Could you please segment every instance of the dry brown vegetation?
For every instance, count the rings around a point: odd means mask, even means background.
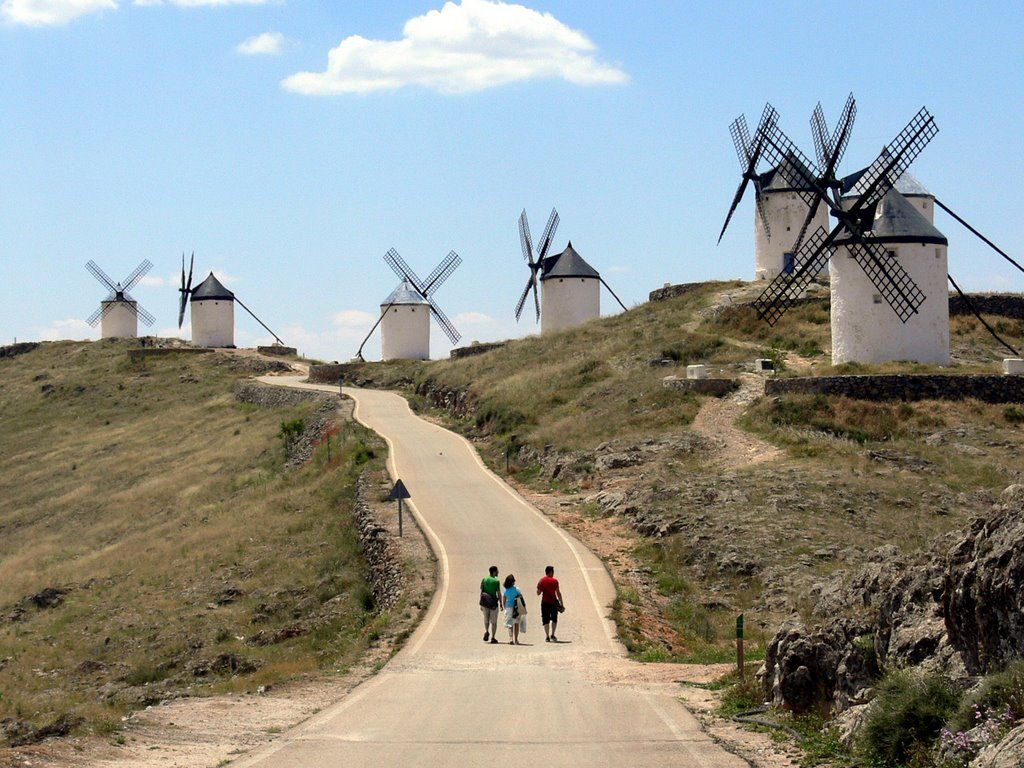
[[[349,665],[389,619],[376,614],[352,524],[353,482],[360,466],[374,460],[377,443],[362,429],[349,423],[335,439],[329,472],[323,447],[302,470],[284,471],[284,449],[278,435],[283,422],[306,419],[310,408],[264,409],[235,402],[231,388],[252,363],[224,355],[174,356],[130,364],[123,343],[49,343],[30,353],[0,363],[0,625],[0,716],[39,727],[67,714],[80,728],[101,732],[118,728],[123,713],[139,705],[184,694],[252,689],[305,671]]]

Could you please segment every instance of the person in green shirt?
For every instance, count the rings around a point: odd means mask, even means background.
[[[482,579],[480,587],[480,606],[483,613],[485,632],[482,641],[497,644],[496,633],[497,624],[500,607],[500,601],[499,597],[501,584],[498,578],[499,568],[492,565],[489,569],[489,575]]]

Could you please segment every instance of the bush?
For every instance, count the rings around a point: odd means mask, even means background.
[[[281,422],[278,436],[282,441],[286,449],[289,450],[302,434],[305,428],[305,423],[303,419],[295,419],[293,420]]]
[[[979,713],[991,712],[1000,713],[1008,713],[1013,720],[1024,719],[1024,659],[1012,664],[1004,670],[988,675],[977,690],[966,698],[952,723],[961,730],[966,731],[978,725]]]
[[[889,674],[880,685],[874,706],[870,710],[859,741],[859,748],[870,762],[879,766],[894,767],[926,762],[929,754],[945,723],[960,705],[960,694],[948,679],[937,673],[923,675],[901,670]]]
[[[1024,409],[1014,405],[1008,405],[1004,410],[1003,415],[1005,420],[1010,424],[1015,425],[1024,424]]]

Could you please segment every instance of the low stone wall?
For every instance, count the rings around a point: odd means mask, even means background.
[[[649,297],[649,301],[653,302],[658,301],[664,301],[693,291],[707,284],[705,283],[685,283],[683,284],[670,285],[650,292]]]
[[[41,345],[37,342],[22,342],[0,347],[0,359],[12,358],[35,350]]]
[[[282,357],[297,356],[297,348],[277,345],[271,345],[269,346],[257,346],[257,352],[264,355]]]
[[[372,492],[372,484],[369,480],[368,473],[364,472],[357,481],[356,515],[360,544],[369,569],[369,579],[378,610],[389,610],[397,604],[401,596],[404,583],[399,547],[391,533],[378,519],[369,500]],[[410,512],[408,524],[411,531],[414,525]]]
[[[968,294],[969,299],[982,314],[1004,317],[1013,319],[1024,320],[1024,294],[996,293],[983,293],[981,294]],[[951,315],[961,315],[972,314],[972,311],[965,300],[959,294],[952,294],[949,300],[949,310]]]
[[[340,396],[316,391],[274,386],[250,379],[236,381],[234,395],[239,402],[249,403],[268,408],[288,408],[307,403],[319,405],[308,420],[301,434],[292,444],[288,452],[286,466],[294,468],[305,464],[311,457],[317,445],[335,421],[340,404]]]
[[[452,349],[450,353],[450,359],[454,360],[479,355],[505,346],[508,342],[502,341],[503,342],[483,343],[475,343],[470,346]]]
[[[990,375],[899,374],[895,375],[867,375],[811,377],[768,379],[765,384],[765,395],[805,394],[839,396],[869,400],[901,400],[908,401],[932,399],[962,400],[975,399],[991,403],[1024,403],[1024,376]]]
[[[340,364],[333,364],[311,365],[309,369],[308,381],[311,383],[330,384],[337,384],[340,378],[347,379],[361,364],[350,363]]]
[[[740,384],[739,380],[722,378],[691,379],[672,377],[666,377],[663,381],[663,387],[690,393],[718,397],[723,397],[738,389]]]

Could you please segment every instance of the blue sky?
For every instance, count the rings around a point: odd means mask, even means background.
[[[469,342],[537,332],[531,318],[515,325],[511,310],[528,275],[519,252],[516,219],[525,206],[536,234],[554,205],[562,216],[556,246],[570,239],[630,306],[662,283],[751,276],[753,261],[752,201],[747,199],[720,247],[714,243],[739,176],[727,124],[743,111],[754,124],[766,100],[780,110],[782,127],[811,155],[808,116],[819,99],[832,121],[852,90],[860,111],[843,171],[866,165],[923,104],[936,116],[941,132],[912,168],[925,185],[1013,255],[1024,256],[1024,223],[1016,210],[1017,180],[1024,177],[1024,5],[1009,3],[860,3],[840,21],[831,2],[702,3],[526,0],[520,8],[479,0],[443,8],[441,0],[379,0],[373,3],[238,0],[0,0],[0,262],[4,269],[1,339],[82,338],[102,291],[82,266],[91,258],[118,278],[146,257],[155,263],[153,278],[134,292],[165,334],[176,330],[176,275],[182,251],[195,251],[200,278],[211,268],[285,340],[322,359],[349,359],[396,280],[381,258],[393,246],[424,275],[452,248],[465,260],[437,297]],[[948,235],[953,276],[972,289],[1024,290],[1024,278],[941,213],[936,224]],[[245,345],[266,337],[255,322],[239,317],[238,340]],[[447,339],[434,335],[434,355],[447,354]],[[492,34],[465,31],[470,16]]]

